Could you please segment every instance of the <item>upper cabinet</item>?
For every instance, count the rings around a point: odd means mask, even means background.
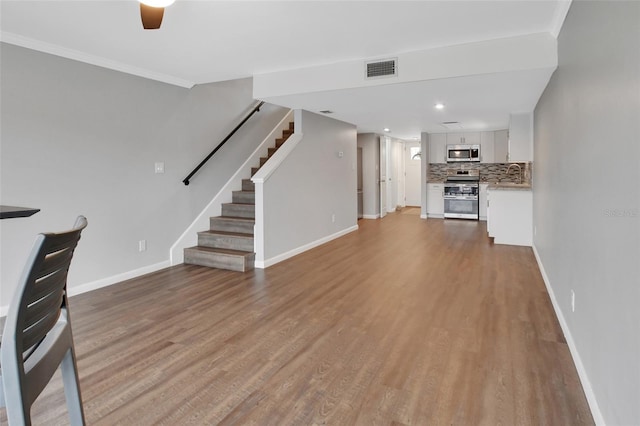
[[[494,163],[494,148],[495,132],[480,132],[480,141],[481,149],[480,151],[481,163]]]
[[[454,133],[446,133],[447,144],[481,144],[481,136],[480,132],[465,132],[463,133],[459,132]]]
[[[526,162],[533,161],[533,113],[526,113],[522,114],[511,114],[510,118],[509,135],[509,151],[508,162]]]
[[[429,163],[446,163],[446,154],[447,134],[443,133],[433,133],[429,135]]]
[[[446,163],[446,146],[449,144],[476,144],[480,145],[481,163],[502,163],[507,162],[508,140],[508,130],[498,130],[500,131],[472,132],[440,133],[433,133],[429,134],[429,163]]]
[[[509,134],[508,130],[499,130],[494,132],[494,157],[493,162],[498,163],[505,163],[509,161],[508,156],[509,140],[508,138]]]

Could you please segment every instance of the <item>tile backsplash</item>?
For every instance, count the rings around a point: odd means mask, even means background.
[[[479,170],[481,182],[518,182],[518,169],[513,167],[507,175],[506,171],[510,164],[519,164],[522,169],[522,183],[531,183],[531,162],[520,162],[518,163],[489,163],[485,164],[479,163],[449,163],[445,164],[439,163],[433,163],[429,164],[428,181],[443,181],[446,179],[448,170]]]

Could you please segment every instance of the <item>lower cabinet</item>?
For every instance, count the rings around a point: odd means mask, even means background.
[[[487,220],[487,228],[489,236],[494,238],[494,244],[504,244],[524,246],[532,246],[532,192],[529,190],[513,190],[489,189],[487,192],[488,203]]]
[[[479,184],[479,219],[485,221],[487,220],[487,192],[488,184]]]
[[[444,185],[440,183],[436,184],[432,183],[427,183],[427,216],[429,217],[444,218]]]

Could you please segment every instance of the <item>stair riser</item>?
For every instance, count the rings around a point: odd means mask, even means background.
[[[242,182],[242,191],[255,191],[255,184],[249,179],[244,179]]]
[[[226,216],[248,218],[255,219],[255,205],[251,204],[222,204],[222,216]]]
[[[255,173],[259,170],[259,167],[252,167],[251,170],[251,174],[252,176],[256,174]]]
[[[228,220],[224,218],[218,217],[211,217],[210,220],[210,230],[217,231],[221,231],[242,233],[253,234],[254,230],[254,223],[250,222],[241,222]]]
[[[229,270],[244,272],[254,269],[254,263],[255,255],[252,253],[246,256],[236,256],[213,253],[206,253],[195,250],[185,249],[184,256],[184,263]]]
[[[255,192],[246,192],[234,191],[232,195],[232,199],[233,203],[255,204]]]
[[[227,249],[244,251],[253,252],[254,248],[254,242],[253,238],[222,235],[213,235],[204,233],[198,235],[198,245],[206,247]]]

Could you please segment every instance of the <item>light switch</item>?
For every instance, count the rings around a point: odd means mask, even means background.
[[[155,165],[155,172],[156,174],[160,174],[164,173],[164,162],[156,162]]]

